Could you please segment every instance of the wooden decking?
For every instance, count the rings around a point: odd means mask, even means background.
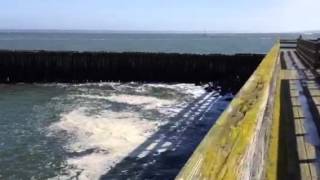
[[[317,127],[319,111],[320,89],[314,74],[308,69],[297,55],[294,49],[282,49],[280,53],[283,53],[282,59],[285,65],[282,69],[282,81],[281,92],[282,90],[281,114],[286,113],[290,113],[282,116],[281,120],[284,125],[289,125],[285,131],[279,133],[284,133],[283,138],[280,142],[286,142],[285,145],[279,146],[286,150],[279,154],[281,160],[288,161],[283,164],[287,167],[282,167],[284,172],[279,173],[278,179],[282,179],[290,177],[292,179],[298,179],[315,180],[319,179],[318,171],[319,165],[317,161],[318,157],[317,148],[319,145],[319,135]],[[293,130],[289,130],[288,128],[293,128]],[[280,164],[278,168],[282,166]]]
[[[258,179],[277,180],[315,180],[320,179],[319,149],[320,145],[320,70],[313,67],[297,51],[296,41],[284,40],[272,49],[223,114],[201,143],[180,173],[177,179],[246,179],[254,180]]]

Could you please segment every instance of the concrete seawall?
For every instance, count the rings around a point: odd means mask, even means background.
[[[3,51],[0,51],[0,83],[33,82],[69,82],[73,83],[84,82],[115,81],[120,81],[127,82],[131,81],[146,82],[190,82],[194,83],[205,82],[220,82],[220,84],[227,83],[235,87],[240,88],[256,68],[263,58],[263,55],[242,54],[234,55],[206,55],[184,54],[146,53],[118,53],[96,52],[60,52],[38,51]]]

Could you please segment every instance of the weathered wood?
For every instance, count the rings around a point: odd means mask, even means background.
[[[185,179],[189,180],[196,179],[251,179],[249,178],[259,179],[263,176],[264,156],[267,152],[267,148],[260,149],[270,143],[265,139],[268,134],[268,130],[272,120],[273,98],[276,91],[276,81],[280,75],[277,67],[281,65],[278,63],[279,45],[278,43],[269,53],[262,62],[254,73],[215,124],[193,154],[176,179]],[[270,103],[271,106],[266,106]]]
[[[96,52],[58,52],[36,51],[0,51],[0,83],[7,82],[76,82],[122,81],[125,82],[135,81],[144,82],[190,82],[194,83],[205,82],[219,82],[221,86],[228,85],[239,89],[249,77],[261,61],[264,55],[237,54],[239,55],[218,55],[175,54],[155,53],[118,53]]]
[[[305,61],[305,63],[309,65],[309,67],[313,68],[317,68],[320,67],[320,52],[319,54],[320,48],[320,41],[318,40],[308,40],[298,39],[297,44],[297,53],[301,56],[302,56]]]

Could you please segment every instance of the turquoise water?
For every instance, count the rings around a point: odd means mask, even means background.
[[[0,49],[31,50],[61,50],[84,51],[112,51],[121,52],[125,51],[136,52],[166,52],[189,53],[198,53],[202,54],[215,53],[227,54],[242,53],[266,53],[272,46],[278,38],[297,38],[300,34],[191,34],[137,33],[112,33],[68,32],[41,32],[43,33],[29,31],[31,32],[0,32]],[[309,38],[319,37],[319,34],[304,34],[304,37]]]

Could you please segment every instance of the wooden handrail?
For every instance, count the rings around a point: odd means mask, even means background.
[[[280,46],[278,42],[271,50],[253,74],[215,124],[200,144],[179,174],[176,179],[181,180],[206,179],[224,180],[239,179],[245,179],[254,174],[260,177],[253,177],[260,179],[263,173],[264,169],[264,158],[253,156],[259,147],[263,146],[268,146],[268,140],[264,140],[268,133],[265,128],[270,125],[272,120],[266,110],[269,106],[270,98],[274,98],[275,94],[273,94],[276,87],[275,82],[279,75],[278,71],[279,63],[278,58]],[[263,154],[268,152],[261,152]]]
[[[297,52],[302,58],[305,62],[307,64],[311,67],[314,68],[320,67],[320,45],[320,41],[318,40],[308,40],[298,39],[297,44]]]

